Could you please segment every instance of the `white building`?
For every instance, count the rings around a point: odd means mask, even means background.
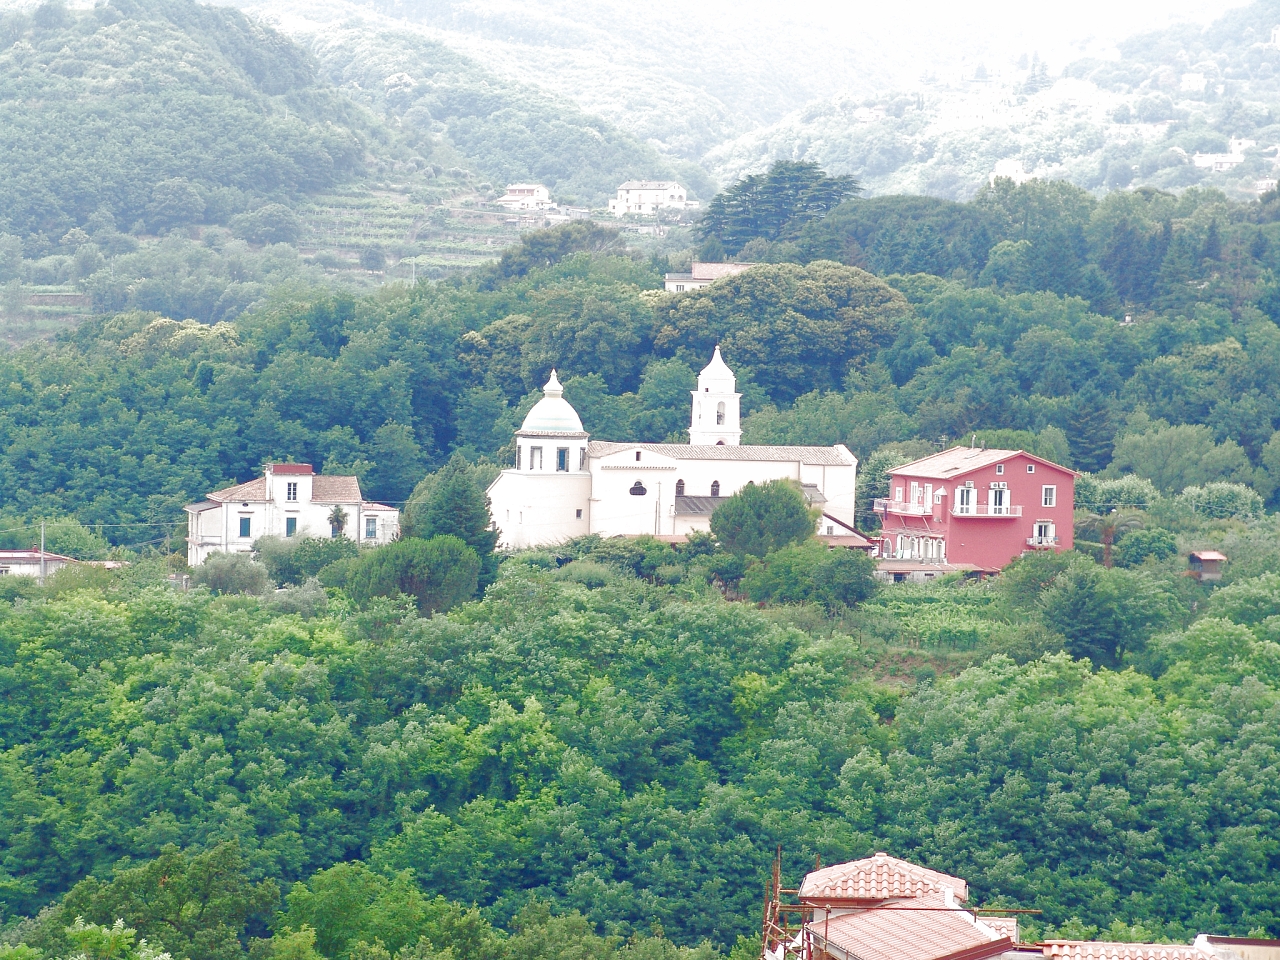
[[[393,507],[364,500],[356,476],[317,476],[310,464],[267,464],[263,477],[209,494],[205,501],[184,507],[188,515],[188,564],[195,567],[216,552],[250,552],[254,541],[263,536],[299,537],[332,537],[341,534],[364,546],[388,543],[399,535],[399,511]],[[341,531],[330,521],[336,507],[346,516]]]
[[[667,273],[664,277],[664,289],[668,292],[684,292],[700,289],[724,277],[739,274],[757,265],[753,263],[714,263],[693,261],[690,273]]]
[[[574,408],[562,397],[562,388],[553,370],[542,397],[516,432],[516,466],[503,471],[488,489],[492,515],[503,548],[514,549],[557,544],[586,534],[680,536],[708,528],[715,506],[748,484],[786,478],[800,483],[810,504],[822,510],[817,532],[830,542],[848,546],[864,545],[854,529],[857,460],[846,447],[740,445],[740,402],[734,375],[721,358],[718,347],[691,395],[690,444],[602,442],[590,440]]]
[[[507,209],[515,211],[530,210],[545,210],[555,206],[550,199],[548,188],[540,184],[511,184],[507,186],[505,195],[493,202]]]
[[[67,565],[80,563],[73,558],[42,551],[37,548],[26,550],[0,550],[0,575],[23,576],[38,578],[51,574]]]
[[[618,186],[616,198],[609,200],[609,212],[618,217],[629,215],[654,216],[659,209],[673,209],[680,210],[698,208],[698,201],[687,200],[687,191],[675,181],[643,181],[629,180]]]

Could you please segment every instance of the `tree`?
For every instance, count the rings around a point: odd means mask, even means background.
[[[152,192],[152,199],[147,208],[147,221],[150,228],[155,231],[197,223],[204,214],[205,202],[199,191],[185,176],[162,181],[156,184]]]
[[[1178,551],[1176,539],[1172,532],[1158,528],[1132,530],[1118,540],[1115,549],[1115,561],[1119,566],[1127,568],[1139,566],[1147,559],[1163,560],[1176,555]]]
[[[1146,640],[1171,618],[1174,607],[1173,599],[1163,584],[1144,573],[1100,567],[1088,560],[1079,560],[1058,576],[1052,587],[1043,594],[1041,604],[1046,623],[1067,638],[1067,649],[1075,658],[1088,659],[1097,667],[1119,668],[1126,653],[1140,652]]]
[[[378,272],[385,269],[387,257],[385,252],[379,244],[370,244],[361,250],[359,256],[359,263],[362,268],[371,272]]]
[[[236,842],[223,842],[203,852],[188,854],[168,844],[153,861],[119,871],[109,883],[89,877],[74,886],[57,909],[61,917],[82,917],[93,923],[108,924],[121,920],[176,957],[186,957],[192,960],[238,960],[244,952],[240,942],[250,924],[264,925],[278,904],[279,890],[273,879],[254,883],[249,877],[250,868]]]
[[[296,243],[301,236],[303,227],[302,221],[292,209],[280,203],[269,203],[251,211],[232,217],[228,225],[235,236],[255,244]]]
[[[804,543],[775,550],[749,568],[742,580],[742,590],[753,600],[759,602],[783,603],[818,602],[829,608],[852,607],[870,598],[877,588],[874,562],[863,551],[841,548],[831,549],[815,541]]]
[[[494,552],[499,534],[493,527],[488,497],[477,480],[475,471],[460,454],[455,454],[437,475],[431,491],[416,520],[413,535],[425,538],[448,536],[459,538],[476,552],[482,563],[480,586],[485,586],[496,577],[497,559]]]
[[[1141,528],[1145,522],[1143,513],[1135,511],[1122,511],[1117,508],[1101,513],[1088,513],[1077,520],[1077,528],[1082,533],[1096,533],[1103,552],[1103,567],[1112,568],[1112,549],[1115,541],[1127,532]]]
[[[351,570],[346,585],[347,591],[357,603],[366,603],[373,597],[400,594],[413,599],[422,613],[443,612],[475,596],[481,564],[474,549],[456,536],[438,536],[430,539],[406,538],[378,548],[363,556]]]
[[[327,517],[327,521],[331,526],[334,538],[339,537],[343,534],[348,520],[348,516],[345,510],[339,505],[335,505]]]
[[[372,499],[394,503],[402,503],[407,500],[415,485],[422,477],[425,457],[412,428],[401,423],[387,422],[377,429],[369,446],[369,452],[374,462],[368,473],[369,492]]]
[[[711,531],[727,551],[739,555],[762,557],[782,547],[803,542],[814,534],[817,512],[809,510],[799,485],[787,480],[775,480],[759,485],[749,484],[717,506],[710,520]]]
[[[1246,452],[1233,440],[1229,439],[1220,444],[1215,444],[1212,431],[1208,426],[1187,424],[1171,426],[1157,420],[1147,430],[1123,434],[1115,442],[1113,461],[1107,472],[1124,473],[1132,472],[1149,479],[1163,492],[1176,493],[1189,486],[1220,480],[1245,480],[1253,478]]]
[[[248,553],[212,553],[194,572],[193,582],[205,585],[215,594],[246,594],[259,596],[265,594],[271,585],[267,567],[253,560]]]
[[[750,239],[759,238],[770,241],[796,239],[806,223],[823,217],[846,199],[860,191],[857,181],[850,176],[827,177],[816,162],[775,161],[767,173],[747,176],[711,200],[698,228],[705,238],[718,240],[730,254],[737,253]]]

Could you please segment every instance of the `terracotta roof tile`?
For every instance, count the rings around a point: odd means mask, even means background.
[[[313,502],[317,501],[324,502],[359,503],[362,499],[358,478],[351,476],[330,476],[318,475],[313,478],[312,495]]]
[[[824,898],[879,900],[904,897],[919,897],[948,888],[952,890],[956,899],[962,901],[968,897],[966,881],[877,852],[873,857],[831,866],[812,872],[805,877],[800,889],[800,898],[816,902]]]
[[[1069,960],[1204,960],[1204,955],[1193,945],[1170,944],[1166,945],[1134,943],[1067,941],[1047,941],[1041,944],[1045,957]]]
[[[968,914],[960,910],[924,910],[921,903],[899,901],[892,905],[867,909],[834,917],[829,922],[818,920],[809,925],[811,933],[820,944],[824,939],[845,954],[864,960],[940,960],[961,955],[971,960],[997,956],[1013,945],[1008,937],[993,938],[989,932],[978,926]],[[923,901],[941,908],[943,900],[935,896]]]
[[[266,478],[260,477],[251,481],[208,494],[208,500],[220,503],[235,501],[266,501]]]
[[[1021,455],[1041,463],[1071,473],[1070,469],[1021,450],[983,449],[960,446],[887,470],[888,474],[947,480],[996,463]]]

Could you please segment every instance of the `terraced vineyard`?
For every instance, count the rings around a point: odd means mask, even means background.
[[[377,246],[387,257],[386,279],[437,278],[497,259],[502,249],[516,240],[520,231],[542,225],[533,218],[516,218],[504,212],[478,209],[476,196],[456,197],[440,202],[403,188],[395,189],[333,191],[318,195],[299,211],[305,225],[300,244],[302,252],[330,271],[359,269],[361,252]]]
[[[72,326],[92,313],[90,298],[75,285],[33,285],[11,282],[0,289],[0,339],[11,344],[18,344],[32,340],[50,336],[67,327]]]

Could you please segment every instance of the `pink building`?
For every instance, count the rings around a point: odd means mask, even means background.
[[[889,498],[875,500],[874,509],[883,519],[882,559],[897,579],[898,566],[913,573],[932,567],[994,573],[1027,550],[1070,550],[1073,546],[1074,471],[1025,452],[957,447],[890,470]]]

